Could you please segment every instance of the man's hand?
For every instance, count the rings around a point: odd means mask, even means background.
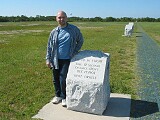
[[[52,66],[50,62],[46,62],[46,66],[51,69],[52,69]]]
[[[46,64],[48,68],[51,68],[51,66],[49,62],[48,64]]]

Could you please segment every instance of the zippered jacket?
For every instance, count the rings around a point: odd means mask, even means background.
[[[52,63],[50,64],[54,65],[55,69],[58,69],[59,68],[58,63],[58,56],[57,51],[58,47],[57,43],[59,31],[59,27],[56,27],[56,28],[52,30],[49,36],[47,47],[46,59],[46,63]],[[75,26],[71,24],[67,23],[67,24],[66,28],[68,29],[71,39],[71,43],[70,47],[71,45],[70,52],[70,58],[71,58],[76,54],[77,54],[79,50],[80,50],[82,46],[84,41],[83,38],[83,37],[78,27]]]

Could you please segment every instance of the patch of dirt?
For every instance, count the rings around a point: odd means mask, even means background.
[[[44,30],[14,30],[10,31],[0,31],[0,34],[13,34],[26,33],[35,33],[44,32]]]
[[[156,40],[160,42],[160,36],[158,35],[156,35],[154,36]]]

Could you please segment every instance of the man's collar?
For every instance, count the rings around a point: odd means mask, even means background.
[[[56,29],[58,32],[60,28],[65,28],[66,27],[67,28],[71,27],[70,26],[70,24],[68,22],[67,25],[64,27],[62,27],[58,26]]]

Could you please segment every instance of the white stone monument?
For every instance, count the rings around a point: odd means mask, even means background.
[[[126,36],[130,37],[132,34],[134,27],[134,23],[133,22],[129,22],[125,27],[124,35],[122,36]]]
[[[110,56],[107,52],[105,54],[100,51],[92,51],[86,50],[80,52],[75,56],[72,58],[69,69],[66,81],[66,90],[67,98],[66,96],[67,107],[68,109],[83,112],[89,113],[102,115],[107,106],[110,96],[110,91],[109,76]]]

